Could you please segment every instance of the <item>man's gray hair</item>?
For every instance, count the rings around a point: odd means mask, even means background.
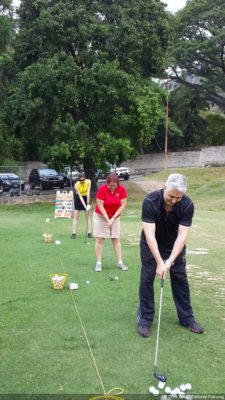
[[[185,176],[181,174],[177,173],[175,174],[170,174],[167,179],[166,183],[165,183],[167,188],[170,190],[171,189],[175,189],[179,191],[180,192],[185,193],[187,190],[187,181]]]

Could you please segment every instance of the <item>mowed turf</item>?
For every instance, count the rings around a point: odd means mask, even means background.
[[[117,281],[109,281],[109,242],[105,241],[102,273],[95,273],[94,238],[89,245],[85,244],[85,222],[82,215],[77,227],[77,240],[70,240],[71,220],[54,219],[54,205],[37,204],[26,206],[0,206],[1,229],[0,234],[1,245],[0,336],[0,393],[35,394],[86,394],[107,392],[114,387],[123,387],[125,394],[147,394],[149,385],[157,385],[153,372],[160,287],[160,281],[156,279],[155,286],[156,316],[152,328],[152,336],[146,340],[136,334],[136,317],[140,269],[139,242],[141,227],[141,205],[144,195],[130,180],[128,184],[129,204],[122,218],[122,241],[124,260],[129,265],[129,272],[118,271],[113,255],[113,275],[118,277]],[[168,376],[168,386],[175,387],[190,381],[194,394],[225,394],[225,257],[225,209],[221,206],[225,197],[222,169],[184,170],[188,177],[191,195],[197,206],[188,244],[187,268],[190,283],[192,303],[196,318],[205,328],[204,335],[196,335],[179,326],[171,294],[169,277],[165,280],[158,361],[158,370]],[[53,290],[48,274],[66,272],[70,281],[79,283],[79,289],[71,294],[67,284],[64,290]],[[101,386],[77,313],[78,309],[103,383]],[[42,233],[52,233],[54,238],[61,241],[60,245],[42,242]],[[162,179],[162,174],[155,174],[145,179]]]

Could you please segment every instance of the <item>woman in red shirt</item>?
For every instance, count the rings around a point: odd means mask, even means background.
[[[104,239],[107,238],[112,238],[113,245],[119,268],[124,271],[128,270],[128,267],[122,262],[122,252],[120,238],[120,216],[126,206],[127,200],[127,196],[126,189],[119,184],[119,179],[115,173],[110,173],[106,180],[106,184],[100,186],[96,195],[97,204],[94,211],[93,220],[93,228],[95,239],[96,237],[95,248],[97,261],[95,269],[96,272],[101,272],[102,268],[102,255]]]

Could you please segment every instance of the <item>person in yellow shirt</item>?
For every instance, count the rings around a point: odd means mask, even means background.
[[[90,220],[89,216],[90,206],[90,198],[91,184],[91,180],[87,179],[86,178],[84,173],[80,173],[78,177],[78,179],[74,186],[74,216],[72,226],[72,233],[71,237],[72,239],[76,239],[76,226],[80,215],[80,211],[85,211],[85,215],[87,223],[87,235],[90,239],[92,237],[91,232]]]

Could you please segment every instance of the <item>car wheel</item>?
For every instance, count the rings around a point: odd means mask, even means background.
[[[129,176],[125,176],[124,179],[124,180],[128,180],[129,178]]]

